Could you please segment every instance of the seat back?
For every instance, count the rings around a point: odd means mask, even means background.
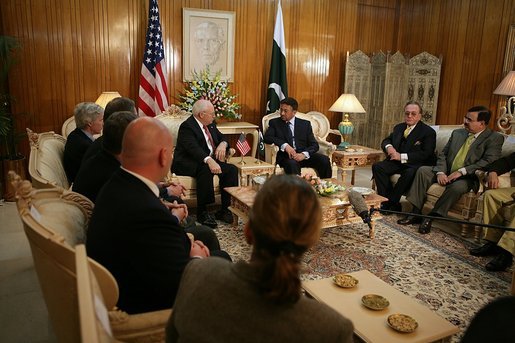
[[[66,140],[68,136],[76,127],[76,124],[74,116],[72,116],[65,120],[65,121],[62,126],[62,135]]]
[[[10,177],[16,190],[18,211],[31,248],[35,268],[53,327],[58,340],[62,342],[71,342],[80,341],[79,323],[74,249],[75,243],[84,240],[84,227],[80,228],[81,224],[86,226],[92,207],[91,201],[79,194],[60,189],[53,189],[33,190],[31,183],[11,173]],[[102,293],[108,308],[114,308],[118,299],[118,287],[116,281],[107,269],[90,259],[90,263],[101,286]],[[69,215],[74,219],[66,220],[58,226],[59,218],[65,219]],[[83,205],[91,207],[86,209]]]
[[[76,281],[78,296],[79,317],[81,338],[81,342],[96,343],[114,342],[116,341],[113,337],[112,331],[109,319],[108,310],[105,303],[96,278],[89,264],[85,246],[80,244],[75,247],[75,259]]]
[[[66,189],[70,187],[64,170],[63,161],[63,157],[66,140],[61,136],[51,131],[38,134],[27,128],[27,132],[30,145],[30,151],[28,171],[36,188],[49,188],[60,187]]]
[[[157,119],[161,121],[168,129],[172,136],[174,146],[176,146],[179,126],[192,114],[188,112],[181,109],[175,105],[171,105],[170,107],[160,114],[155,117]]]

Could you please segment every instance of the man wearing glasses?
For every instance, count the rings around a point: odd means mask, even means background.
[[[471,190],[478,191],[479,181],[475,174],[475,170],[483,168],[501,157],[501,150],[504,139],[502,135],[487,127],[492,113],[484,106],[476,106],[469,109],[467,114],[464,118],[464,127],[453,131],[449,140],[438,156],[436,167],[424,166],[418,169],[413,183],[407,195],[407,200],[413,205],[412,214],[420,214],[426,198],[426,193],[431,184],[436,182],[445,188],[429,215],[442,217],[446,216],[451,206],[459,200],[462,195]],[[418,232],[424,234],[429,233],[432,225],[432,219],[423,219],[414,215],[409,215],[397,222],[402,225],[419,224]]]
[[[382,204],[382,209],[397,211],[401,211],[402,208],[399,202],[402,195],[409,190],[418,168],[423,165],[433,165],[435,161],[434,154],[436,142],[436,132],[429,126],[421,121],[423,111],[419,103],[411,101],[406,104],[404,109],[405,121],[395,126],[392,133],[382,141],[381,148],[387,155],[386,159],[382,161],[374,163],[372,167],[373,177],[375,180],[378,194],[388,198],[388,201]],[[390,181],[390,177],[395,174],[401,174],[401,176],[394,186]]]

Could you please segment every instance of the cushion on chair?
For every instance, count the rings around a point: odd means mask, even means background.
[[[71,247],[73,247],[77,244],[85,243],[86,235],[85,229],[87,226],[88,221],[84,214],[84,212],[79,209],[76,204],[70,203],[63,201],[57,202],[53,199],[49,200],[42,199],[33,205],[41,215],[40,223],[44,226],[53,228],[53,230],[63,236],[67,244]]]

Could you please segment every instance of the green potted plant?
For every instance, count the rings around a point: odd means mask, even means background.
[[[22,46],[15,37],[0,35],[0,65],[2,66],[0,72],[0,157],[2,161],[2,182],[4,199],[8,201],[14,201],[14,195],[13,190],[8,181],[7,174],[9,170],[15,170],[20,176],[25,177],[24,156],[19,153],[17,148],[19,140],[25,136],[25,133],[21,133],[16,131],[15,115],[12,111],[11,105],[14,101],[13,97],[9,94],[8,78],[9,71],[16,62],[16,54]]]

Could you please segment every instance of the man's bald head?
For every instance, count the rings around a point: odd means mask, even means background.
[[[140,117],[129,124],[126,130],[123,138],[121,158],[122,166],[127,169],[146,177],[155,182],[160,181],[166,174],[170,168],[172,159],[173,145],[172,137],[166,126],[159,120],[149,117]]]

